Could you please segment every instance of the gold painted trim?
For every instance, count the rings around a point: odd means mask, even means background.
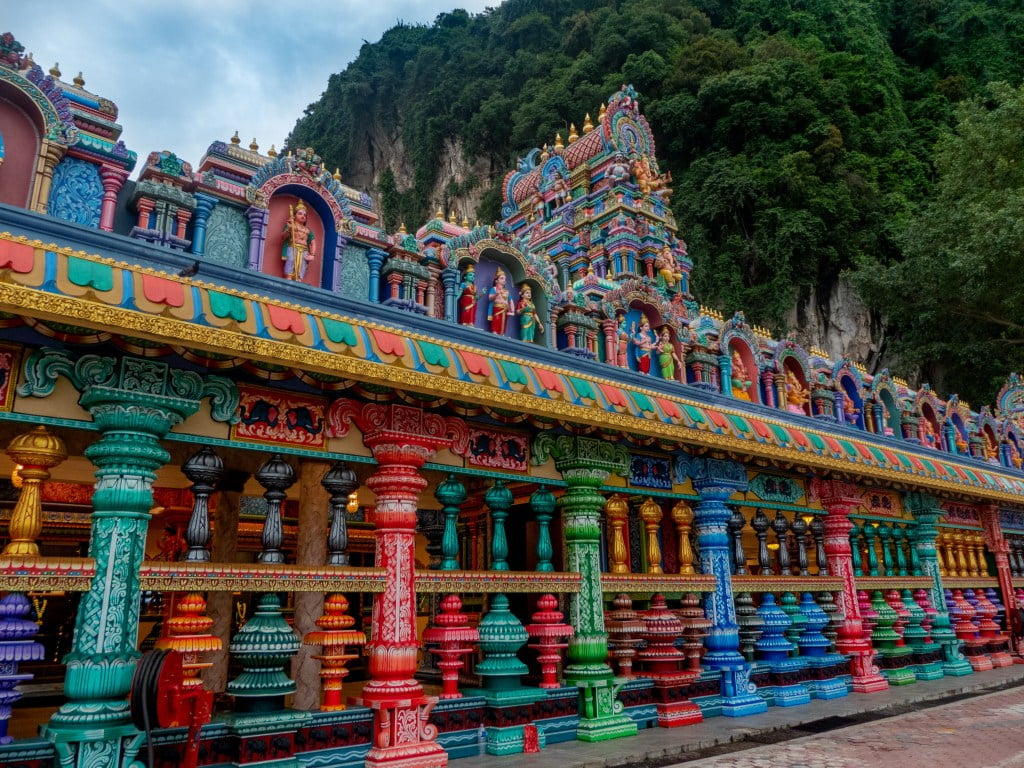
[[[984,577],[942,577],[943,588],[956,589],[999,588],[998,578],[986,576]]]
[[[450,570],[448,571],[417,571],[415,575],[417,593],[429,594],[504,593],[576,593],[580,591],[582,578],[580,574],[567,572],[499,571],[476,571]]]
[[[385,570],[378,568],[355,568],[332,566],[317,567],[255,563],[251,564],[232,564],[193,562],[151,562],[143,562],[140,572],[140,581],[143,589],[158,591],[230,591],[253,592],[285,591],[294,592],[384,592]]]
[[[601,577],[602,591],[606,594],[622,592],[633,594],[652,594],[658,592],[678,593],[695,592],[714,592],[716,584],[714,577],[701,575],[661,574],[612,574],[604,573]]]
[[[4,556],[0,558],[0,591],[55,591],[84,592],[89,590],[95,573],[95,561],[91,558],[63,558]]]
[[[916,577],[908,576],[881,577],[860,576],[854,576],[855,587],[859,590],[871,591],[876,590],[903,589],[931,589],[934,585],[932,578],[923,576]],[[943,579],[944,587],[947,580]]]
[[[732,580],[732,593],[743,592],[763,593],[768,592],[836,592],[844,590],[842,580],[836,577],[822,577],[816,576],[804,577],[757,575],[733,575]]]

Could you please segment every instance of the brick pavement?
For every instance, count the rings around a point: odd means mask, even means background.
[[[852,719],[861,722],[882,712],[890,714],[959,695],[983,693],[1009,685],[1018,686],[1007,693],[1024,703],[1024,666],[1015,666],[962,677],[919,682],[872,694],[852,694],[845,698],[829,701],[816,700],[807,705],[790,708],[771,707],[766,713],[740,718],[715,717],[698,724],[674,729],[652,728],[632,737],[590,744],[575,741],[550,745],[539,753],[501,757],[481,755],[452,761],[451,768],[616,768],[620,766],[666,766],[693,758],[683,768],[699,765],[695,760],[707,754],[778,741],[834,727],[837,719]],[[963,765],[967,768],[996,768],[964,757],[968,740],[961,741],[959,762],[946,761],[947,765]],[[743,756],[760,757],[749,751],[732,753],[728,758],[735,760]],[[789,768],[785,762],[774,760],[764,764],[776,768]],[[852,768],[850,764],[825,764],[826,768]],[[885,727],[876,722],[866,727],[867,732]],[[873,761],[854,765],[882,765]],[[779,746],[764,751],[768,756]],[[937,712],[933,709],[923,710],[923,714]],[[733,768],[729,762],[721,765]],[[909,763],[899,768],[911,768]]]
[[[862,768],[906,768],[913,765],[966,766],[973,768],[1024,768],[1024,689],[1015,688],[855,726],[768,746],[759,747],[732,754],[685,762],[685,768]]]

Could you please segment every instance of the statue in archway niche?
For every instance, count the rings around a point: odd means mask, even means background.
[[[619,313],[617,317],[616,342],[616,361],[617,365],[624,368],[628,367],[628,346],[630,339],[630,334],[626,327],[626,318],[625,314]]]
[[[659,368],[664,379],[673,380],[676,378],[676,367],[677,363],[682,369],[683,362],[676,352],[675,347],[672,341],[670,330],[668,326],[663,326],[660,332],[660,339],[657,345]]]
[[[635,323],[632,328],[633,332],[633,340],[638,369],[642,373],[649,374],[651,366],[651,357],[655,344],[655,339],[651,330],[650,323],[645,319],[643,319],[638,330]]]
[[[308,213],[305,205],[301,202],[294,206],[289,206],[289,218],[283,232],[282,249],[282,259],[284,263],[284,277],[289,280],[302,281],[309,263],[314,259],[316,251],[316,241],[313,231],[308,225]]]
[[[518,304],[517,313],[520,319],[519,335],[522,341],[533,342],[537,331],[543,332],[544,328],[536,311],[536,307],[532,299],[532,290],[530,286],[524,283],[520,288],[520,299]]]
[[[744,363],[738,350],[733,349],[731,364],[731,388],[733,397],[741,400],[750,401],[749,388],[751,387],[752,381]]]
[[[488,320],[490,324],[490,331],[503,336],[506,332],[508,317],[516,312],[510,302],[510,295],[506,285],[507,278],[503,271],[499,269],[496,273],[493,285],[488,293]]]
[[[477,288],[475,284],[475,270],[471,267],[466,270],[463,280],[463,287],[458,302],[458,322],[463,325],[474,325],[476,317],[477,297]]]
[[[787,410],[794,413],[805,414],[805,408],[810,399],[808,389],[803,387],[799,379],[793,371],[788,371],[786,377],[785,383],[787,403]]]

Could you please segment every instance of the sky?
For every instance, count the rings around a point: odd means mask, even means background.
[[[331,73],[341,72],[356,56],[362,43],[378,41],[384,31],[398,23],[430,24],[439,13],[459,7],[476,14],[501,0],[284,0],[272,3],[261,0],[38,0],[11,0],[0,14],[0,33],[10,31],[45,71],[59,61],[63,81],[68,82],[81,70],[87,90],[117,104],[124,143],[139,155],[133,179],[151,150],[169,150],[195,167],[212,141],[228,141],[237,129],[244,147],[254,138],[265,153],[273,143],[279,149],[305,108],[320,97]]]

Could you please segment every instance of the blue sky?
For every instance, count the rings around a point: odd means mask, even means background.
[[[228,139],[237,129],[245,147],[255,137],[262,151],[281,144],[306,106],[320,98],[330,74],[341,71],[356,56],[363,41],[376,42],[384,31],[400,21],[408,24],[431,23],[439,13],[458,7],[476,14],[501,0],[305,0],[301,3],[229,0],[82,0],[75,2],[61,0],[12,1],[0,15],[0,32],[10,31],[45,71],[58,61],[66,83],[82,70],[86,89],[118,104],[125,144],[143,159],[152,150],[169,150],[196,166],[211,141]]]

